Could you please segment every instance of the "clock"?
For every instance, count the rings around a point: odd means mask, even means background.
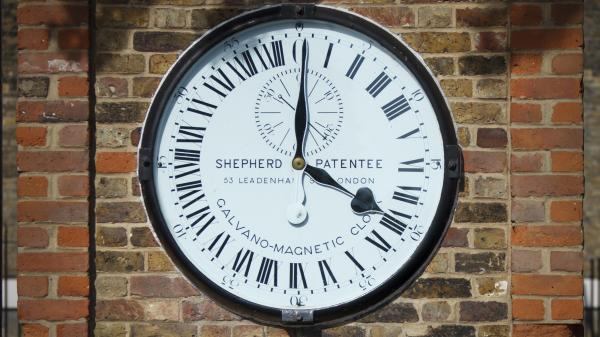
[[[397,297],[421,274],[438,249],[452,218],[462,173],[462,157],[446,101],[432,74],[415,53],[394,35],[373,22],[346,11],[318,5],[275,5],[244,13],[212,29],[186,49],[164,77],[152,101],[143,128],[139,151],[139,176],[144,203],[155,234],[179,270],[202,291],[233,312],[260,323],[288,327],[324,327],[340,324],[366,315]]]

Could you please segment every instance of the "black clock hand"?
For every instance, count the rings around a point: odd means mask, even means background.
[[[356,194],[353,194],[338,183],[324,170],[307,164],[304,172],[319,184],[330,187],[352,197],[351,206],[352,210],[357,214],[370,213],[384,213],[375,201],[373,193],[368,187],[362,187],[358,189]]]
[[[300,85],[297,105],[295,112],[295,123],[296,145],[296,152],[292,164],[293,168],[297,170],[301,170],[305,167],[304,148],[308,126],[309,115],[307,97],[306,95],[307,87],[306,79],[307,75],[308,51],[308,44],[305,38],[302,45],[302,51]]]

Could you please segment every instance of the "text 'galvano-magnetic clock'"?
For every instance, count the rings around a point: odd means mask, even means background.
[[[184,51],[163,80],[153,100],[144,125],[139,152],[139,174],[145,205],[156,235],[175,264],[200,289],[232,311],[259,322],[284,326],[329,326],[355,319],[372,311],[398,296],[423,270],[437,250],[451,220],[462,170],[461,156],[449,110],[437,83],[422,61],[399,39],[373,22],[346,11],[316,5],[276,5],[241,14],[208,32]]]

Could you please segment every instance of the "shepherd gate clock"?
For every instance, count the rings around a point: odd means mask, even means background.
[[[178,268],[200,289],[232,311],[261,323],[292,327],[336,325],[363,316],[395,298],[421,273],[437,250],[451,220],[462,172],[461,154],[448,108],[439,86],[421,60],[399,39],[373,22],[345,11],[316,5],[276,5],[242,14],[212,29],[189,47],[165,76],[151,104],[143,130],[139,153],[139,175],[146,209],[158,239]]]

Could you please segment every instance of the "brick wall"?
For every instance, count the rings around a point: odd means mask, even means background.
[[[449,98],[465,158],[466,181],[452,227],[440,251],[423,276],[397,301],[356,323],[323,332],[328,336],[394,336],[519,337],[549,335],[560,337],[580,336],[582,312],[581,293],[581,196],[583,192],[581,103],[582,3],[544,1],[523,3],[402,1],[383,1],[367,4],[360,2],[329,3],[369,16],[390,28],[424,56]],[[135,174],[135,153],[141,125],[148,103],[162,75],[191,40],[222,20],[255,6],[246,1],[200,1],[190,0],[116,1],[102,0],[95,9],[96,30],[95,95],[95,219],[95,315],[92,319],[96,336],[287,336],[285,331],[255,325],[223,310],[184,281],[154,240],[141,205]],[[50,329],[50,336],[66,335],[64,326],[81,329],[88,313],[86,304],[87,234],[88,154],[85,134],[88,109],[86,85],[87,9],[78,3],[22,3],[19,10],[21,45],[20,68],[22,79],[31,81],[31,93],[21,93],[19,108],[20,229],[22,236],[19,263],[23,280],[21,318],[28,329]],[[36,16],[38,6],[46,6],[43,16]]]
[[[49,3],[21,2],[17,11],[18,33],[18,46],[19,98],[16,117],[17,121],[16,137],[18,146],[17,165],[19,176],[17,184],[18,202],[17,206],[18,236],[18,312],[24,336],[86,336],[89,307],[88,244],[88,169],[89,163],[87,127],[89,105],[87,88],[88,50],[89,45],[87,33],[88,7],[83,3]]]

